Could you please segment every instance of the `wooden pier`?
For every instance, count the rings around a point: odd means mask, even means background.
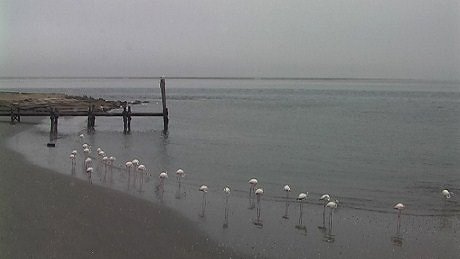
[[[21,122],[21,117],[26,116],[45,117],[49,116],[50,120],[50,136],[57,136],[58,124],[58,117],[80,116],[84,116],[88,118],[87,123],[87,128],[88,132],[94,131],[96,117],[122,117],[124,130],[122,131],[126,134],[131,131],[131,117],[163,117],[163,130],[166,134],[168,130],[169,118],[168,109],[166,105],[166,85],[165,80],[163,77],[160,81],[160,86],[162,101],[162,112],[131,112],[131,106],[124,105],[122,112],[111,112],[95,111],[95,107],[90,103],[87,111],[80,110],[76,110],[72,107],[62,108],[52,107],[28,109],[27,107],[13,106],[10,107],[9,111],[0,111],[0,116],[9,116],[12,123]]]

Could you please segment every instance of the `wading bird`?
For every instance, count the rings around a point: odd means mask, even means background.
[[[303,224],[303,201],[307,200],[308,192],[306,193],[300,193],[297,198],[297,200],[299,203],[299,226],[302,226]]]
[[[206,195],[208,191],[208,186],[204,185],[202,185],[201,187],[200,185],[199,192],[200,190],[203,194],[202,199],[202,208],[200,216],[203,217],[205,216],[206,202]]]
[[[285,215],[284,213],[283,218],[288,219],[288,215],[289,199],[289,194],[291,190],[290,186],[289,185],[285,185],[283,188],[284,192],[286,192],[286,196],[285,211]]]
[[[441,194],[443,195],[445,199],[450,199],[453,194],[454,193],[450,192],[446,189],[442,190]]]
[[[146,169],[147,168],[143,165],[139,165],[137,168],[137,170],[139,174],[140,179],[139,180],[139,192],[142,192],[142,189],[144,181],[144,176]]]
[[[326,206],[327,207],[330,209],[329,222],[329,226],[330,230],[332,229],[333,219],[333,210],[337,208],[338,204],[334,201],[331,201],[327,203]]]
[[[261,226],[263,225],[261,219],[261,199],[263,195],[264,191],[262,188],[259,188],[255,190],[255,193],[257,201],[257,218],[255,224]]]
[[[176,177],[178,185],[178,190],[177,188],[176,196],[174,196],[178,199],[180,199],[182,195],[181,186],[181,178],[185,177],[185,173],[182,169],[178,169],[176,172]],[[185,195],[185,192],[184,193]]]
[[[228,201],[230,196],[231,190],[229,186],[225,186],[223,189],[223,191],[225,195],[225,206],[224,217],[224,221],[223,228],[227,228],[228,226]]]
[[[323,223],[322,228],[325,228],[325,213],[326,207],[328,203],[330,200],[331,199],[329,194],[323,194],[319,199],[319,200],[324,202],[323,209]]]
[[[91,177],[93,172],[93,168],[92,167],[88,167],[86,170],[86,171],[88,178],[89,183],[92,184],[92,177]]]
[[[398,234],[400,232],[401,212],[404,208],[405,210],[405,205],[401,203],[398,203],[393,207],[396,211],[397,209],[397,232]]]
[[[255,204],[254,197],[255,188],[258,182],[258,180],[254,178],[253,178],[248,181],[248,182],[250,186],[249,193],[249,209],[251,209],[255,208]]]

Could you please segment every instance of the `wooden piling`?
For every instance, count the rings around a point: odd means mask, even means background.
[[[162,77],[160,81],[160,85],[162,100],[163,115],[164,127],[164,132],[167,132],[168,130],[169,119],[168,114],[168,110],[166,104],[166,100],[165,83],[165,79],[163,78]]]

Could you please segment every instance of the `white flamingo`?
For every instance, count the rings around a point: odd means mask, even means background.
[[[253,209],[255,206],[254,195],[256,184],[257,186],[258,180],[255,178],[253,178],[248,181],[248,182],[250,186],[249,191],[249,209]]]
[[[285,214],[283,216],[283,218],[288,219],[288,215],[289,199],[289,194],[291,191],[291,189],[289,185],[285,185],[283,188],[283,190],[286,194],[285,212]]]
[[[319,199],[319,200],[324,202],[323,209],[323,226],[321,227],[325,228],[325,214],[326,206],[330,200],[331,199],[329,194],[323,194]]]
[[[203,217],[205,216],[206,202],[206,195],[208,191],[208,186],[204,185],[202,185],[201,187],[200,185],[199,192],[200,190],[203,194],[202,199],[202,210],[200,216]]]
[[[92,167],[88,167],[86,170],[86,172],[88,176],[89,183],[92,184],[92,177],[93,169]]]
[[[144,176],[146,169],[147,168],[143,165],[139,165],[137,169],[138,172],[140,176],[139,185],[139,189],[140,193],[142,191],[142,187],[144,182]]]
[[[85,159],[84,164],[86,169],[92,166],[92,159],[88,157],[88,158]]]
[[[258,225],[262,226],[261,217],[261,199],[264,193],[264,192],[263,188],[259,188],[257,189],[256,189],[254,193],[255,193],[257,201],[257,219],[255,223],[257,225]]]
[[[400,231],[400,227],[401,215],[402,210],[405,209],[405,205],[402,203],[398,203],[393,207],[396,211],[397,209],[397,233],[401,232]]]
[[[441,194],[443,195],[446,200],[452,198],[450,197],[454,194],[446,189],[443,190],[442,190]]]
[[[249,180],[248,183],[250,184],[249,195],[251,197],[255,190],[256,184],[257,186],[258,180],[255,178],[253,178]]]
[[[76,151],[78,150],[74,150],[70,153],[73,154],[75,156],[76,156],[78,152]]]
[[[131,185],[130,182],[131,173],[131,169],[133,166],[132,162],[130,161],[129,161],[125,163],[126,170],[128,175],[128,191],[130,186]]]
[[[133,159],[132,162],[134,169],[136,170],[139,165],[140,165],[140,161],[137,159]],[[134,185],[136,184],[137,180],[137,174],[134,174]]]
[[[185,177],[185,173],[182,169],[178,169],[176,172],[176,178],[178,183],[178,187],[175,197],[178,199],[180,199],[182,195],[181,188],[181,178]],[[185,192],[184,193],[185,195]]]
[[[106,182],[107,169],[108,165],[108,157],[106,156],[105,155],[102,159],[102,161],[104,169],[104,182]]]
[[[338,205],[335,201],[331,201],[327,203],[326,206],[327,207],[330,209],[329,224],[330,230],[332,229],[333,219],[333,210],[335,210],[338,206]]]
[[[225,186],[223,189],[223,191],[225,195],[225,207],[224,218],[224,222],[223,227],[226,228],[228,227],[228,201],[230,196],[231,190],[229,186]]]
[[[303,222],[303,201],[305,201],[306,200],[308,196],[308,192],[306,193],[300,193],[297,198],[297,200],[299,203],[299,207],[300,211],[299,216],[299,225],[301,226]]]
[[[178,169],[176,172],[176,178],[179,186],[179,190],[181,186],[181,178],[185,177],[185,173],[182,169]]]
[[[160,198],[163,199],[164,189],[165,181],[168,177],[168,175],[166,171],[163,171],[163,172],[159,174],[159,184],[157,188],[157,189],[160,193]]]

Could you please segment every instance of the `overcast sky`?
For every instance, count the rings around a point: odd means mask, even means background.
[[[254,76],[317,77],[361,77],[460,80],[460,1],[436,0],[371,0],[367,1],[287,0],[201,1],[197,0],[187,1],[67,0],[0,0],[0,76]]]

